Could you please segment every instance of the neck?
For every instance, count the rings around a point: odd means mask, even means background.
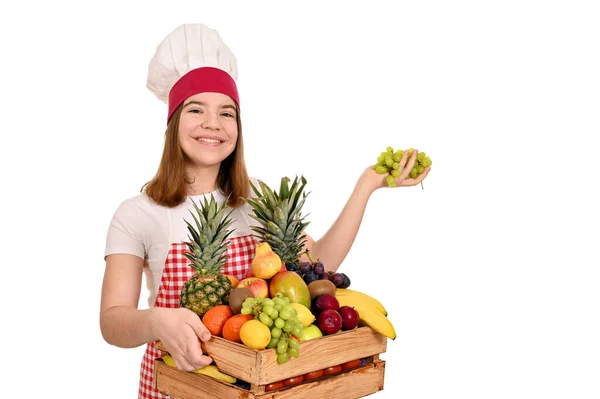
[[[198,167],[190,165],[187,169],[187,176],[192,183],[188,185],[188,195],[200,195],[214,191],[217,187],[217,178],[220,166],[219,164],[211,167]]]

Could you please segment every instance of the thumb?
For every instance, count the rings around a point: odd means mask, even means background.
[[[192,325],[192,327],[198,337],[203,341],[209,341],[212,336],[212,335],[205,325],[204,325],[200,319],[201,318],[195,318],[195,322]]]

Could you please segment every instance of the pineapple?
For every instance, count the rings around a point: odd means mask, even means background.
[[[226,252],[228,244],[227,237],[233,232],[227,228],[233,223],[229,217],[231,212],[225,215],[227,200],[219,206],[211,193],[210,204],[206,198],[200,203],[200,207],[192,200],[197,216],[190,211],[195,222],[197,229],[187,221],[190,242],[186,242],[189,251],[184,254],[191,262],[190,267],[194,269],[195,273],[183,286],[180,295],[180,306],[190,309],[201,317],[211,308],[217,305],[228,304],[229,296],[232,286],[231,280],[222,274],[222,269],[226,261]]]
[[[261,226],[251,226],[251,228],[263,242],[267,242],[272,249],[286,265],[298,265],[300,256],[307,238],[303,232],[308,224],[301,215],[301,210],[307,196],[303,191],[307,180],[301,176],[300,182],[296,176],[290,188],[289,184],[290,178],[282,177],[279,193],[275,192],[264,183],[259,181],[262,193],[250,182],[251,186],[258,197],[245,200],[252,206],[254,215],[249,215],[259,222]]]

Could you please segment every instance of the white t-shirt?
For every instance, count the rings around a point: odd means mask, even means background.
[[[146,279],[146,285],[149,291],[148,306],[153,306],[158,291],[165,262],[171,243],[180,243],[184,241],[189,241],[189,233],[186,220],[194,224],[190,211],[195,212],[191,199],[198,205],[206,197],[209,201],[211,193],[219,204],[225,201],[225,196],[217,190],[207,194],[187,197],[185,202],[173,208],[168,208],[157,204],[144,193],[137,195],[122,202],[114,214],[109,226],[106,243],[105,256],[112,254],[131,254],[144,259],[144,272]],[[255,234],[248,226],[258,225],[257,221],[250,216],[253,212],[252,207],[245,201],[241,206],[235,209],[230,216],[233,222],[228,229],[234,229],[229,238]],[[253,184],[260,190],[257,179],[252,177]],[[256,197],[254,192],[251,188],[250,193],[251,197]],[[229,206],[226,213],[232,210]]]

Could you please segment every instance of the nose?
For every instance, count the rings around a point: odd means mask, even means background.
[[[205,117],[201,125],[202,127],[207,129],[218,130],[220,127],[218,116],[218,114],[213,112],[205,112]]]

